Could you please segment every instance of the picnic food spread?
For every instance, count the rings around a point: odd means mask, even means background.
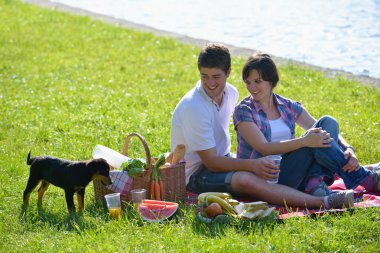
[[[198,197],[198,205],[201,209],[198,214],[198,218],[203,222],[209,223],[214,220],[218,221],[220,215],[224,219],[226,218],[225,215],[232,217],[241,218],[250,220],[262,218],[267,217],[275,213],[275,207],[269,207],[267,202],[259,201],[246,203],[240,202],[232,198],[231,194],[227,193],[217,192],[207,192],[201,193]]]
[[[185,145],[180,144],[170,153],[161,154],[155,158],[151,159],[149,148],[144,138],[135,132],[127,136],[123,154],[128,160],[122,163],[120,167],[121,171],[131,179],[122,181],[119,179],[118,184],[124,186],[129,186],[128,191],[135,189],[146,189],[148,199],[144,200],[136,206],[138,212],[144,221],[165,221],[174,215],[178,209],[178,205],[177,201],[184,201],[185,195],[185,176],[184,172],[185,164],[184,158],[186,150]],[[232,219],[244,219],[253,220],[270,216],[276,212],[274,207],[269,207],[268,203],[260,201],[247,203],[240,202],[233,198],[231,194],[222,192],[206,192],[198,195],[198,206],[200,210],[197,215],[200,221],[205,222],[218,222],[225,223]],[[143,145],[146,153],[146,158],[128,158],[128,144],[132,137],[138,138]],[[104,193],[110,193],[110,188],[106,189],[107,188],[97,182],[94,188],[97,196],[104,197]],[[129,193],[126,198],[121,194],[122,200],[130,201]]]

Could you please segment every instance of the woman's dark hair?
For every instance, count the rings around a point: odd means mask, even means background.
[[[273,88],[278,84],[279,78],[278,72],[276,66],[274,62],[268,54],[261,53],[257,53],[248,58],[248,59],[245,64],[242,71],[242,78],[245,83],[249,75],[250,71],[255,70],[257,70],[261,79],[265,81],[269,81],[271,84]]]
[[[227,73],[231,66],[231,56],[229,50],[224,45],[218,44],[207,44],[201,51],[199,55],[197,64],[198,64],[199,71],[201,67],[210,68],[217,68],[223,70],[227,75]]]

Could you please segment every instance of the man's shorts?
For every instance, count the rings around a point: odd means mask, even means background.
[[[197,171],[192,174],[187,185],[187,190],[193,192],[199,193],[206,192],[226,192],[233,193],[231,186],[231,182],[234,171],[217,173],[209,171],[205,165],[201,165]]]

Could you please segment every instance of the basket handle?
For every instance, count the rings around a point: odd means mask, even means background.
[[[140,134],[136,133],[132,133],[128,135],[125,140],[123,154],[126,156],[128,156],[128,150],[130,141],[132,137],[136,137],[140,140],[144,147],[146,155],[146,163],[147,169],[146,173],[148,173],[152,170],[151,157],[150,151],[148,145],[146,141]]]

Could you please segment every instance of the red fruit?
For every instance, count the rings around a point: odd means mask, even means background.
[[[151,222],[152,221],[161,221],[169,219],[169,218],[175,214],[178,208],[178,204],[175,203],[175,205],[157,204],[145,203],[143,202],[138,208],[138,210],[142,216],[143,220]],[[156,203],[158,202],[157,200]]]
[[[215,203],[212,203],[207,207],[204,209],[205,213],[206,214],[208,218],[213,218],[218,215],[222,214],[222,210],[221,206],[217,203],[213,202]]]

